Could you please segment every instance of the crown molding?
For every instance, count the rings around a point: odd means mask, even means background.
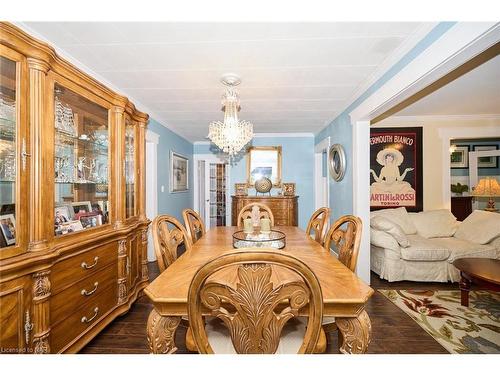
[[[465,121],[492,120],[500,120],[500,114],[466,114],[464,115],[428,115],[406,116],[392,116],[388,118],[383,120],[378,124],[382,125],[402,123],[417,122],[422,122],[426,123],[435,122]]]
[[[350,98],[346,101],[344,105],[340,107],[335,116],[325,122],[325,126],[327,126],[341,114],[365,92],[374,84],[390,69],[409,52],[427,35],[440,23],[438,22],[426,22],[419,27],[416,31],[408,36],[394,52],[390,54],[358,88]]]
[[[27,25],[23,22],[17,21],[19,22],[10,22],[32,36],[50,45],[56,52],[59,56],[73,65],[85,73],[89,75],[104,85],[123,96],[129,99],[137,108],[141,108],[141,112],[148,113],[149,117],[155,119],[158,123],[185,139],[190,143],[193,142],[185,134],[176,127],[172,126],[171,124],[167,125],[163,122],[160,122],[161,116],[137,99],[117,87],[98,73],[72,56],[72,55],[65,51],[63,47],[59,47],[58,45]]]

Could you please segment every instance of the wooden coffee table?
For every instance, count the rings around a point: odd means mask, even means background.
[[[469,294],[472,283],[481,288],[494,291],[500,291],[500,260],[483,258],[462,258],[454,261],[453,264],[461,273],[461,279],[459,285],[461,292],[461,305],[469,307]]]

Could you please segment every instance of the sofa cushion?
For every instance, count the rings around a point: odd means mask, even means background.
[[[370,243],[375,246],[382,248],[393,250],[399,253],[400,247],[395,238],[386,232],[381,231],[371,228],[370,231]]]
[[[446,260],[450,255],[450,250],[435,241],[437,239],[428,239],[423,237],[419,235],[409,235],[408,238],[411,246],[405,248],[401,248],[401,258],[405,260],[414,261],[437,261]]]
[[[401,207],[394,209],[385,209],[371,212],[370,218],[373,218],[377,216],[381,216],[385,217],[398,224],[403,230],[405,234],[416,234],[417,232],[416,228],[411,220],[405,207]]]
[[[479,244],[486,244],[500,235],[500,214],[481,210],[474,210],[459,226],[453,237],[463,240],[467,240]]]
[[[500,249],[497,249],[489,244],[483,245],[464,240],[461,240],[454,237],[450,237],[448,238],[435,238],[431,240],[436,244],[443,247],[449,249],[451,253],[448,259],[449,262],[453,262],[454,260],[459,258],[474,257],[487,258],[498,259],[500,255]]]
[[[409,241],[404,232],[402,228],[397,224],[391,220],[383,216],[376,216],[370,219],[370,226],[375,229],[381,231],[385,232],[389,234],[397,241],[400,246],[405,247],[409,247]]]
[[[457,229],[459,223],[450,211],[446,209],[441,209],[437,210],[433,210],[416,213],[410,213],[409,216],[417,230],[417,234],[425,238],[448,237],[453,236]]]

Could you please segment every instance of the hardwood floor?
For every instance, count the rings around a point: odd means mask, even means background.
[[[372,340],[367,353],[404,354],[430,354],[434,353],[445,354],[449,353],[407,315],[384,297],[377,291],[370,300],[367,308],[372,324]],[[84,348],[80,353],[97,353],[118,354],[149,353],[146,331],[146,322],[152,307],[147,296],[141,296],[128,313],[118,318],[105,329]],[[458,288],[458,284],[446,283],[387,282],[379,279],[378,275],[371,273],[371,284],[374,289],[453,289]],[[178,353],[191,353],[185,347],[184,340],[186,332],[186,327],[182,322],[176,333],[176,341],[178,345]],[[332,332],[328,337],[327,353],[337,354],[337,332]],[[153,280],[158,274],[158,269],[156,263],[149,263],[150,279]]]

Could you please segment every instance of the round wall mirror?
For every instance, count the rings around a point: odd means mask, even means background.
[[[346,161],[345,152],[343,147],[339,144],[334,144],[329,148],[328,163],[331,177],[336,181],[341,181],[345,175]]]

